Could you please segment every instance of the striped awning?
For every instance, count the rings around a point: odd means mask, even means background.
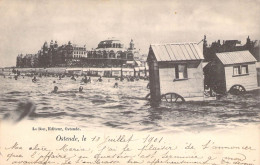
[[[223,65],[235,64],[244,63],[256,62],[256,60],[254,56],[247,50],[243,51],[227,52],[220,53],[216,53],[216,55],[219,59]]]
[[[197,60],[203,60],[204,58],[202,53],[197,44],[198,43],[170,43],[166,44],[151,44],[151,48],[155,56],[157,61],[178,61]]]

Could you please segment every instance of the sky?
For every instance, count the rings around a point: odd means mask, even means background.
[[[218,40],[238,39],[245,43],[248,35],[253,40],[260,40],[260,0],[166,0],[62,0],[46,0],[42,1],[38,0],[0,0],[0,67],[15,66],[17,54],[37,53],[45,41],[57,40],[59,45],[66,44],[70,40],[73,44],[82,45],[86,44],[87,49],[96,48],[100,41],[113,37],[121,40],[127,47],[132,38],[137,49],[140,49],[141,53],[147,54],[149,49],[149,44],[159,43],[200,42],[205,34],[209,43]]]

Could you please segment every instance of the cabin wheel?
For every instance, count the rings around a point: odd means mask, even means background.
[[[244,87],[241,85],[234,85],[230,88],[229,93],[230,93],[234,95],[238,95],[244,93],[246,91]]]
[[[162,94],[161,99],[167,101],[165,102],[174,103],[181,102],[185,102],[185,99],[180,95],[176,93],[168,93],[163,95]]]

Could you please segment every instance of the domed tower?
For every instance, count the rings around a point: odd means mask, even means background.
[[[58,48],[58,44],[57,41],[55,41],[54,46],[55,50],[56,49]]]
[[[52,49],[54,45],[53,42],[53,40],[51,40],[50,45],[51,50]]]
[[[73,56],[73,47],[70,41],[69,41],[67,46],[66,47],[67,52],[66,57],[72,58]]]
[[[109,48],[123,48],[123,45],[120,40],[113,38],[111,39],[104,40],[99,43],[97,48],[95,49],[106,48],[104,49]]]
[[[129,50],[134,50],[135,48],[134,49],[134,44],[133,39],[131,39],[130,43],[129,46],[130,44]]]
[[[247,37],[246,48],[249,50],[250,49],[251,41],[249,37],[250,36]]]
[[[50,45],[50,46],[48,54],[48,66],[52,66],[53,65],[54,53],[55,55],[54,51],[55,53],[53,40],[51,40]]]
[[[43,48],[43,52],[44,54],[48,53],[48,44],[45,40],[42,50]]]

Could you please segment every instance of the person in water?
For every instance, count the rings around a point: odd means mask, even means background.
[[[97,81],[99,82],[102,82],[103,81],[101,75]]]
[[[53,91],[50,93],[76,93],[76,91],[58,91],[58,87],[56,86],[55,86]],[[79,88],[79,93],[82,93],[83,92],[83,88],[81,85]]]
[[[83,91],[83,87],[81,85],[79,88],[79,92],[82,93]]]
[[[82,78],[82,80],[84,83],[88,83],[88,79],[86,75]]]
[[[51,92],[53,93],[57,93],[58,92],[58,88],[59,87],[55,86],[53,91]]]
[[[117,81],[114,85],[114,88],[118,88],[118,84]]]
[[[35,75],[34,78],[33,77],[32,82],[36,82],[37,80]]]
[[[71,80],[72,80],[76,81],[76,77],[75,79],[74,75],[72,75]]]

